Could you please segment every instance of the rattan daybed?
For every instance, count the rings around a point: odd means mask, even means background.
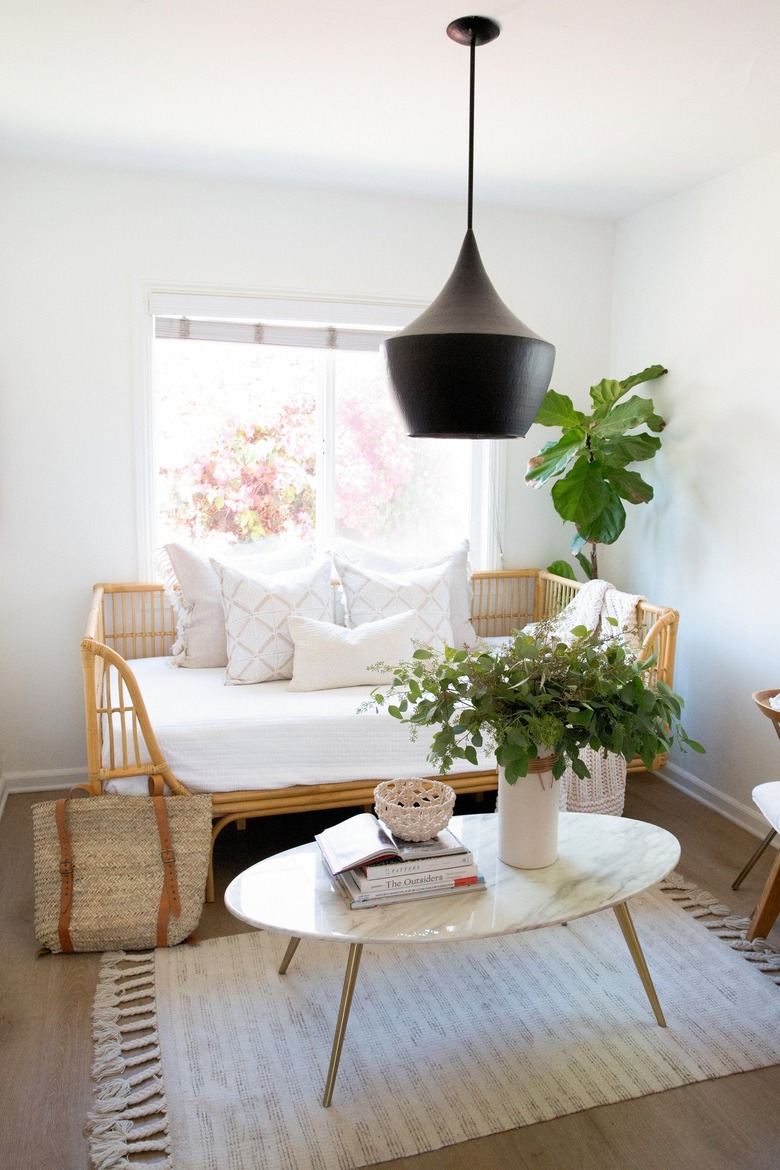
[[[161,584],[96,584],[82,645],[89,784],[92,794],[133,789],[130,778],[159,774],[173,794],[190,795],[187,762],[178,764],[177,775],[168,762],[142,690],[131,662],[141,674],[141,660],[168,657],[176,638],[174,611]],[[581,585],[534,568],[473,573],[472,622],[479,638],[502,637],[529,623],[552,617],[567,606]],[[330,776],[326,782],[288,783],[281,768],[271,789],[254,785],[245,777],[231,791],[211,791],[214,823],[212,841],[227,824],[247,818],[310,810],[371,805],[374,788],[383,775],[344,780]],[[637,624],[645,649],[658,655],[652,673],[672,685],[678,612],[667,607],[641,602],[637,607]],[[467,768],[446,778],[458,794],[494,791],[498,782],[494,768]],[[251,687],[221,687],[220,704],[258,702],[280,684],[262,683]],[[206,672],[182,671],[160,662],[145,664],[144,670],[153,670],[168,689],[191,685],[191,676]],[[358,737],[370,732],[372,715],[362,714],[352,733]],[[287,738],[288,760],[293,763],[300,739],[293,727]],[[325,705],[334,691],[318,692]],[[629,771],[643,770],[639,760],[630,763]],[[214,897],[211,873],[207,897]]]

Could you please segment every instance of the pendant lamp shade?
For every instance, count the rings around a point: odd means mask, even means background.
[[[404,329],[384,343],[388,377],[409,436],[480,439],[526,436],[549,386],[555,354],[553,346],[536,335],[510,311],[497,294],[483,266],[473,231],[468,229],[455,267],[443,290],[429,308]]]
[[[460,43],[470,45],[472,58],[470,104],[469,196],[468,228],[455,266],[443,290],[426,311],[383,344],[389,382],[408,434],[413,437],[467,438],[474,439],[524,437],[536,415],[550,383],[555,353],[554,347],[533,332],[509,310],[498,295],[483,266],[471,224],[473,160],[474,48],[498,36],[498,26],[487,18],[466,17],[449,25],[448,34]]]

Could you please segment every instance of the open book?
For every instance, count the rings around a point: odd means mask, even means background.
[[[420,842],[403,841],[393,836],[372,813],[360,813],[315,835],[329,870],[335,874],[374,862],[385,860],[408,861],[424,858],[447,856],[467,852],[466,848],[450,830],[445,828],[435,838]]]

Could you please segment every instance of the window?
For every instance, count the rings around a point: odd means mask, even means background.
[[[345,540],[422,557],[470,538],[474,568],[494,563],[489,545],[494,526],[488,524],[496,443],[407,438],[388,393],[379,344],[420,310],[403,306],[356,305],[156,293],[149,295],[154,325],[151,370],[151,531],[154,548],[176,539],[212,547],[288,535],[313,540],[322,551]]]

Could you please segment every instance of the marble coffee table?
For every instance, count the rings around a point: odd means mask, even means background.
[[[575,813],[560,813],[559,856],[551,866],[537,870],[519,870],[501,863],[496,856],[497,816],[493,813],[453,817],[451,830],[472,850],[488,889],[355,910],[350,909],[334,888],[315,841],[272,856],[247,869],[230,883],[225,895],[226,906],[235,917],[255,927],[292,936],[278,972],[284,975],[302,938],[325,939],[348,944],[346,970],[322,1104],[330,1106],[364,944],[427,945],[482,939],[553,926],[612,907],[658,1024],[664,1027],[665,1021],[626,902],[667,875],[679,861],[680,847],[675,837],[657,826],[620,817]]]

